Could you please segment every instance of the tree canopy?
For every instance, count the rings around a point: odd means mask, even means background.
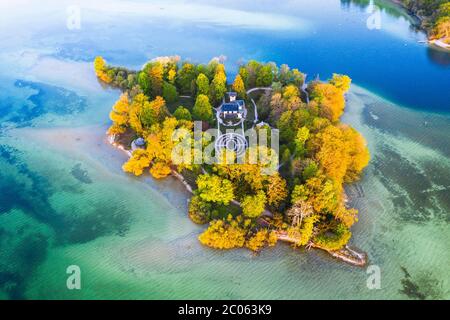
[[[195,104],[193,108],[193,112],[192,115],[194,120],[211,121],[213,116],[212,107],[207,96],[203,94],[199,94],[197,97]]]
[[[177,57],[160,57],[148,62],[141,70],[135,71],[107,65],[103,58],[96,57],[93,68],[100,80],[123,91],[109,114],[112,124],[107,131],[125,146],[138,137],[145,139],[145,146],[134,150],[130,158],[123,166],[124,171],[138,176],[147,173],[159,180],[172,173],[176,176],[181,175],[194,192],[189,207],[189,217],[197,224],[211,223],[199,239],[205,245],[222,249],[245,247],[255,251],[275,244],[280,231],[286,234],[300,246],[311,244],[330,250],[340,250],[351,237],[350,227],[358,220],[358,211],[347,206],[344,185],[356,181],[369,161],[370,155],[364,139],[356,130],[339,122],[345,107],[345,93],[350,89],[351,79],[346,75],[334,74],[328,82],[313,81],[308,84],[309,103],[302,87],[305,77],[298,69],[291,69],[286,65],[277,66],[273,63],[262,63],[253,60],[241,66],[232,84],[228,84],[224,65],[221,59],[213,59],[207,64],[181,63]],[[243,155],[244,163],[235,162],[237,155],[232,152],[229,160],[225,154],[215,154],[217,161],[198,164],[180,161],[184,159],[193,160],[195,153],[184,154],[186,147],[190,152],[192,145],[199,144],[204,148],[210,146],[212,135],[205,131],[194,137],[192,120],[199,120],[213,124],[213,107],[218,106],[229,87],[248,103],[250,98],[256,99],[259,118],[266,124],[255,126],[257,133],[267,133],[270,143],[275,138],[270,134],[279,129],[279,150],[260,145],[247,147]],[[246,90],[257,86],[268,87],[273,89],[247,97]],[[180,105],[180,95],[189,95],[182,97],[184,106]],[[214,157],[215,150],[206,158]]]

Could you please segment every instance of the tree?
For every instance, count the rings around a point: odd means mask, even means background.
[[[234,198],[234,189],[232,184],[228,179],[223,179],[216,175],[204,174],[197,177],[196,183],[198,187],[197,191],[201,199],[205,201],[212,202],[222,203],[226,205]]]
[[[202,200],[198,195],[194,195],[190,200],[189,203],[189,207],[188,214],[191,219],[194,223],[200,224],[204,224],[210,221],[212,208],[212,204],[208,202]]]
[[[256,86],[256,81],[259,70],[261,68],[261,64],[257,61],[253,60],[251,60],[246,64],[245,68],[245,71],[243,70],[239,72],[241,75],[244,81],[246,89],[247,88],[252,88]]]
[[[241,66],[240,65],[238,74],[239,74],[244,83],[244,87],[247,87],[248,89],[249,85],[248,78],[249,76],[247,68],[245,66]]]
[[[337,88],[344,92],[346,92],[349,90],[351,82],[351,78],[346,75],[339,74],[333,73],[332,78],[333,79],[330,79],[329,83],[333,85]]]
[[[176,77],[176,73],[177,74],[175,69],[173,68],[171,69],[169,69],[167,77],[168,81],[172,84],[175,84]]]
[[[313,118],[308,110],[304,108],[298,108],[300,109],[284,111],[281,116],[277,122],[277,126],[279,130],[280,134],[280,141],[286,143],[290,143],[294,142],[298,132],[298,128],[305,125],[309,126]]]
[[[223,97],[227,90],[226,85],[226,77],[224,68],[223,64],[218,64],[216,68],[216,71],[214,77],[212,81],[210,90],[211,96],[214,101],[218,101],[222,100]]]
[[[306,201],[311,204],[315,212],[320,213],[332,213],[338,206],[340,198],[340,194],[332,180],[323,175],[319,175],[308,179],[305,184],[297,185],[294,188],[291,195],[292,202],[295,203],[299,201]]]
[[[256,195],[252,196],[245,196],[241,203],[241,206],[243,211],[243,215],[250,218],[256,218],[260,216],[264,211],[265,210],[266,196],[263,191],[259,191]]]
[[[133,152],[132,156],[122,167],[125,172],[128,172],[138,176],[142,174],[145,168],[149,166],[152,159],[151,158],[147,151],[142,149],[137,149]]]
[[[344,247],[350,239],[352,234],[349,230],[345,225],[341,223],[331,230],[325,233],[322,233],[315,237],[314,236],[314,240],[315,244],[325,249],[330,250],[338,250]]]
[[[240,74],[236,75],[235,79],[232,85],[232,88],[240,97],[244,98],[246,94],[245,86],[241,76]]]
[[[152,160],[152,164],[150,168],[150,172],[152,176],[158,179],[162,178],[170,174],[173,158],[173,151],[178,145],[181,142],[185,139],[186,135],[191,135],[190,131],[183,127],[184,131],[175,131],[183,125],[173,117],[166,117],[162,122],[158,122],[152,125],[148,130],[149,133],[146,139],[147,143],[146,151]]]
[[[138,94],[134,97],[129,109],[129,124],[132,129],[139,135],[143,132],[142,118],[141,118],[143,110],[147,107],[148,107],[148,98],[145,94],[141,93],[139,94]]]
[[[283,112],[287,111],[286,106],[282,98],[282,94],[277,92],[272,95],[270,102],[270,119],[271,123],[276,123],[280,118],[283,113]]]
[[[239,248],[244,246],[245,242],[245,238],[247,233],[246,229],[242,226],[243,222],[241,216],[234,219],[229,215],[226,220],[215,220],[211,222],[209,227],[198,237],[201,243],[210,247],[220,249],[224,249]]]
[[[195,81],[196,73],[195,67],[193,64],[185,62],[182,66],[181,70],[179,70],[177,77],[178,88],[180,88],[180,92],[185,93],[192,93],[192,82]]]
[[[162,97],[158,96],[150,102],[146,99],[143,103],[141,109],[139,118],[140,118],[141,123],[144,128],[150,128],[154,124],[163,121],[167,114],[167,109],[165,104],[165,100]]]
[[[164,68],[162,64],[159,62],[155,62],[150,64],[149,71],[148,70],[151,83],[151,93],[153,97],[160,96],[162,95],[163,85]]]
[[[258,252],[259,251],[266,246],[273,246],[275,245],[277,241],[277,237],[275,232],[274,231],[270,231],[266,229],[260,229],[255,233],[245,242],[245,246],[251,250],[254,251]]]
[[[310,203],[303,200],[300,200],[295,202],[291,208],[287,211],[287,215],[290,219],[291,221],[291,225],[295,227],[301,226],[304,218],[309,216],[313,214],[314,212],[312,207]]]
[[[111,134],[122,133],[124,132],[128,124],[129,118],[129,114],[128,116],[130,106],[127,93],[123,93],[119,99],[112,108],[112,110],[110,113],[110,118],[113,122],[113,124],[109,131]]]
[[[192,115],[193,115],[194,120],[211,121],[212,117],[213,117],[212,108],[211,104],[210,104],[208,96],[201,94],[200,93],[197,97],[195,104],[192,111],[193,111]]]
[[[172,84],[168,82],[164,82],[162,96],[163,94],[163,98],[169,103],[172,103],[178,100],[178,94],[175,86]]]
[[[94,60],[94,69],[98,78],[106,83],[110,83],[112,81],[112,77],[106,72],[108,71],[105,60],[100,56],[97,56]]]
[[[191,121],[192,119],[191,113],[190,113],[188,109],[182,106],[179,106],[175,111],[173,115],[178,120],[184,120]]]
[[[144,94],[150,95],[151,83],[150,77],[149,76],[146,72],[142,71],[138,73],[138,83],[142,90]]]
[[[292,79],[292,73],[290,70],[289,66],[286,64],[282,64],[279,69],[279,72],[278,79],[281,83],[285,85],[291,83]]]
[[[106,63],[104,59],[100,56],[97,56],[94,60],[94,68],[95,72],[104,72],[106,68]]]
[[[270,64],[266,64],[266,65],[260,67],[257,72],[256,85],[258,87],[266,87],[271,85],[273,81],[273,70],[271,65]]]
[[[309,129],[305,126],[302,127],[298,129],[296,139],[295,138],[296,149],[299,154],[302,155],[305,153],[305,142],[308,140],[310,133]]]
[[[315,158],[319,163],[327,176],[332,178],[337,184],[341,184],[346,173],[348,165],[350,159],[348,154],[347,145],[344,139],[342,130],[337,127],[331,125],[315,135],[313,143],[315,147]]]
[[[285,179],[280,176],[281,175],[277,173],[269,176],[265,185],[265,187],[267,198],[267,204],[270,205],[277,206],[287,197],[288,193]]]
[[[344,110],[345,103],[343,91],[331,84],[325,83],[315,82],[307,88],[311,90],[310,98],[319,104],[320,112],[321,116],[325,117],[334,122],[338,121]]]
[[[197,78],[196,82],[197,88],[197,92],[198,94],[202,94],[208,96],[209,94],[209,86],[210,86],[208,77],[202,73],[200,73]]]
[[[340,205],[333,213],[334,217],[341,222],[347,227],[350,228],[357,220],[358,210],[353,208],[347,209],[344,205]]]
[[[437,38],[447,38],[447,40],[450,36],[450,16],[445,16],[438,18],[435,24],[434,29],[434,33]]]
[[[345,141],[349,159],[346,173],[344,179],[346,183],[352,182],[358,180],[362,171],[367,165],[370,159],[370,154],[368,149],[366,143],[365,139],[354,129],[350,127],[343,127],[343,137]]]
[[[302,172],[302,177],[304,181],[306,181],[316,175],[318,171],[318,167],[316,163],[313,161],[309,159],[309,160],[304,168]]]
[[[295,109],[299,107],[301,103],[301,100],[299,94],[300,94],[299,90],[296,86],[291,84],[291,85],[286,86],[283,90],[283,98],[285,106],[285,109]]]
[[[171,173],[171,169],[169,165],[165,162],[159,161],[153,164],[150,169],[150,172],[154,178],[159,179],[163,178],[167,176]]]
[[[303,73],[302,73],[297,69],[293,69],[292,72],[292,84],[293,84],[298,87],[300,87],[303,85],[305,77]]]

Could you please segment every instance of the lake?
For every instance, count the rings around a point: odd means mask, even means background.
[[[18,1],[0,5],[0,119],[0,299],[134,299],[138,298],[161,299],[450,299],[450,227],[450,89],[450,54],[427,46],[424,33],[414,28],[415,20],[389,1],[303,0],[280,3],[245,1],[195,1],[191,4],[181,1],[79,1],[76,8],[71,1]],[[122,172],[121,167],[127,156],[107,143],[105,133],[109,124],[108,113],[121,92],[103,87],[94,76],[92,60],[100,54],[111,64],[139,68],[149,59],[165,55],[177,55],[195,62],[207,63],[213,57],[224,56],[230,82],[240,62],[252,59],[285,63],[308,74],[308,79],[328,79],[333,72],[348,74],[353,80],[343,120],[365,135],[371,154],[371,161],[359,183],[348,187],[352,205],[360,209],[359,222],[352,228],[353,236],[351,243],[369,254],[369,265],[379,267],[381,274],[381,289],[369,289],[366,269],[350,266],[315,250],[295,250],[283,244],[264,250],[257,257],[247,250],[217,251],[202,246],[196,238],[205,227],[193,224],[186,215],[188,195],[180,184],[171,178],[158,182],[149,177],[135,178]],[[71,265],[79,266],[82,273],[82,290],[68,290],[66,268]]]

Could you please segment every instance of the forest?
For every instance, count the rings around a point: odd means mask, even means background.
[[[175,173],[181,174],[192,187],[193,195],[189,203],[188,215],[194,223],[208,225],[199,238],[201,243],[212,248],[225,249],[245,247],[255,252],[269,246],[274,246],[282,235],[291,239],[295,247],[314,246],[334,251],[343,248],[351,237],[350,227],[359,219],[357,209],[349,208],[344,186],[358,180],[370,157],[364,138],[353,128],[339,121],[345,107],[345,94],[350,88],[351,80],[347,75],[335,74],[327,81],[314,80],[308,83],[306,91],[301,89],[306,78],[303,73],[284,64],[264,63],[253,60],[241,65],[229,84],[223,60],[213,59],[207,64],[195,64],[175,56],[156,58],[145,64],[142,70],[134,71],[108,65],[101,56],[94,60],[94,69],[101,83],[121,90],[122,94],[111,110],[110,117],[112,123],[107,133],[129,150],[131,141],[139,137],[145,138],[145,147],[134,150],[131,157],[122,167],[125,172],[139,176],[147,173],[159,180]],[[257,129],[270,131],[277,128],[280,134],[279,154],[268,147],[247,148],[246,157],[252,152],[262,155],[279,157],[280,167],[276,173],[269,175],[262,173],[267,162],[236,163],[216,154],[217,161],[211,164],[176,164],[171,153],[187,136],[194,144],[193,121],[202,121],[204,130],[216,125],[213,107],[219,106],[226,92],[231,90],[250,105],[250,98],[255,100],[260,118],[265,124]],[[255,87],[271,87],[272,90],[247,94],[248,90]],[[201,143],[206,143],[210,137],[204,132]],[[183,132],[174,139],[174,132]]]
[[[443,39],[444,42],[450,43],[450,1],[446,0],[401,0],[402,4],[410,11],[422,19],[422,27],[428,31],[430,38],[435,39]]]

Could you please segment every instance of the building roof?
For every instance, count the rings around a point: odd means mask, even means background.
[[[141,137],[137,138],[135,141],[135,145],[138,146],[144,146],[145,144],[145,140]]]
[[[231,102],[233,103],[226,103],[222,104],[221,108],[222,112],[239,111],[239,105],[237,103]]]

